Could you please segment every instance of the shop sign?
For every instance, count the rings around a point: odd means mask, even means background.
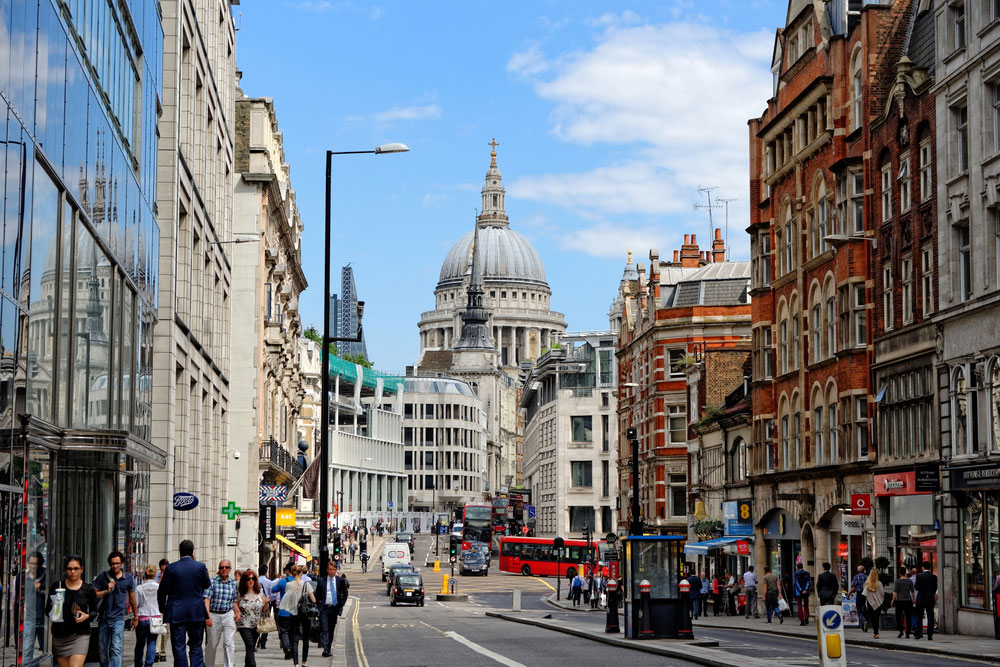
[[[871,515],[871,503],[869,494],[851,494],[851,513],[854,515]]]
[[[854,518],[852,515],[842,515],[841,526],[841,536],[849,536],[853,535],[858,536],[862,535],[865,529],[866,520],[861,518]],[[868,509],[870,515],[870,508],[867,503],[867,493],[866,496],[866,501],[865,505]]]
[[[726,536],[753,536],[753,525],[750,523],[742,523],[733,519],[728,519],[726,527]]]
[[[750,551],[749,544],[747,541],[739,540],[741,541],[736,542],[737,550],[738,555],[749,555]]]
[[[283,508],[277,510],[276,519],[276,525],[281,526],[295,526],[296,522],[295,520],[296,516],[295,509],[289,509]]]
[[[968,490],[1000,488],[1000,463],[988,463],[954,468],[950,469],[951,490]]]
[[[844,542],[840,542],[838,545],[838,557],[843,558],[848,558],[849,552],[848,543]]]
[[[179,492],[174,494],[173,499],[173,508],[178,511],[189,511],[194,509],[199,505],[199,500],[194,494],[186,492]]]
[[[789,518],[783,510],[779,510],[764,524],[764,538],[781,540],[786,539],[800,539],[801,534],[799,524],[795,519]]]
[[[915,480],[915,490],[918,492],[936,492],[939,488],[939,483],[938,470],[934,467],[922,467],[916,469]]]
[[[916,474],[914,470],[874,475],[874,493],[876,497],[914,495],[929,493],[926,491],[918,491],[916,487]]]
[[[275,538],[275,531],[276,507],[273,505],[259,505],[258,529],[264,541],[273,541]]]

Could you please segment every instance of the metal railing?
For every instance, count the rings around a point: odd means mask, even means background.
[[[295,457],[278,443],[272,436],[269,440],[263,441],[260,446],[260,460],[268,462],[295,478],[301,477],[305,469],[297,462]]]

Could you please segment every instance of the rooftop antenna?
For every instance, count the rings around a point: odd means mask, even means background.
[[[725,229],[726,251],[726,258],[728,262],[731,259],[730,254],[730,246],[728,242],[728,211],[729,203],[732,202],[738,201],[738,198],[722,198],[720,197],[715,200],[725,205]]]
[[[707,209],[709,214],[709,218],[710,232],[708,238],[708,242],[710,245],[714,237],[714,226],[712,218],[712,210],[715,209],[724,208],[721,206],[713,205],[711,199],[711,191],[718,188],[718,186],[702,187],[699,186],[698,191],[704,193],[705,193],[707,202],[709,202],[705,205],[694,204],[694,209]]]

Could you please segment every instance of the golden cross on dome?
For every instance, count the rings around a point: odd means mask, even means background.
[[[496,167],[496,158],[497,154],[496,151],[496,147],[499,146],[499,143],[495,141],[495,136],[489,144],[492,149],[490,154],[491,156],[491,167]]]
[[[632,263],[632,251],[630,250],[628,250],[627,259],[627,263],[630,264]]]

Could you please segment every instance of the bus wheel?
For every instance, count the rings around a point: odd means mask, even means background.
[[[566,577],[567,579],[571,579],[575,577],[577,572],[575,568],[568,568],[566,573]]]
[[[522,575],[526,576],[530,576],[531,575],[531,571],[529,566],[527,565],[523,565],[521,569],[521,571]]]

